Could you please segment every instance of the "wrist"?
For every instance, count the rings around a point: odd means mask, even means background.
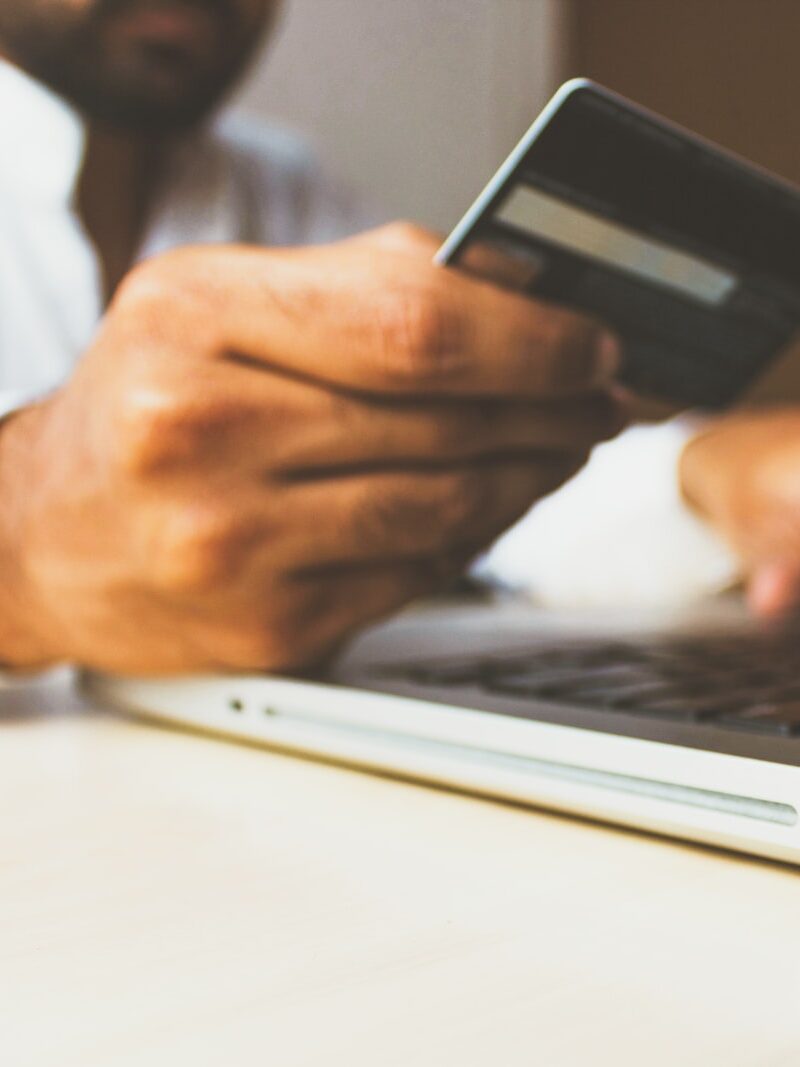
[[[39,599],[29,572],[26,551],[28,541],[26,503],[32,488],[32,462],[33,430],[38,414],[38,408],[23,409],[0,423],[0,668],[14,670],[38,670],[53,665],[59,658],[50,647],[46,637],[45,613],[39,605]]]

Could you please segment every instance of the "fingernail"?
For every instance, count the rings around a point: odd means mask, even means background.
[[[598,377],[602,380],[613,378],[620,369],[622,361],[622,352],[620,343],[614,335],[609,333],[603,333],[597,346],[597,365]]]

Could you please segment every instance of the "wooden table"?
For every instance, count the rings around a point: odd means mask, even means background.
[[[143,724],[84,706],[63,678],[47,684],[0,691],[0,1062],[5,1067],[202,1067],[418,1067],[598,1067],[641,1064],[650,1067],[796,1067],[800,1062],[800,877],[795,870],[348,771]]]

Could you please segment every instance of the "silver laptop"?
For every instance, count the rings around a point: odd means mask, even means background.
[[[724,601],[680,618],[583,618],[543,613],[524,603],[499,599],[491,603],[450,603],[418,608],[364,635],[325,678],[218,677],[153,681],[87,675],[86,688],[105,703],[183,726],[395,775],[792,862],[800,862],[800,677],[797,672],[798,631],[756,629],[736,602]]]

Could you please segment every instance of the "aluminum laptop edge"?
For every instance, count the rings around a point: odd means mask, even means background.
[[[86,673],[81,684],[99,703],[182,727],[371,770],[792,863],[800,863],[800,676],[795,680],[797,632],[756,630],[738,601],[728,598],[682,614],[580,616],[539,611],[528,603],[501,597],[492,601],[425,604],[365,633],[324,678],[225,676],[147,680]]]

